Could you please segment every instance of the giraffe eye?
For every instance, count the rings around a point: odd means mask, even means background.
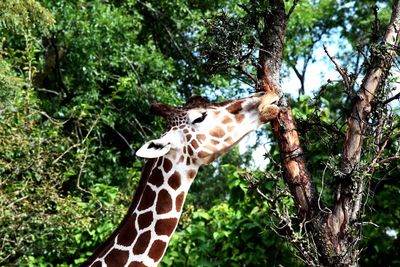
[[[203,112],[201,116],[192,121],[192,124],[201,123],[206,118],[207,114],[206,112]]]

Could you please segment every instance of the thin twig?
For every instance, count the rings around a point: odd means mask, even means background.
[[[87,152],[89,151],[87,147],[86,150],[85,155],[80,167],[79,173],[77,179],[76,185],[78,189],[88,194],[89,194],[93,195],[92,194],[91,192],[85,189],[80,186],[80,181],[83,171],[83,169],[86,163],[87,158],[89,153]]]
[[[83,169],[86,163],[87,157],[88,159],[89,150],[90,149],[86,148],[85,156],[81,164],[79,173],[77,179],[76,185],[79,190],[88,194],[92,196],[94,196],[93,192],[87,190],[80,186],[80,180],[83,173]],[[94,214],[96,213],[103,208],[102,202],[98,199],[96,199],[96,203],[97,202],[99,206],[92,214]]]
[[[131,146],[127,140],[119,131],[114,128],[112,128],[126,144],[130,149],[133,156],[135,153],[135,151]]]
[[[326,207],[325,206],[323,210],[321,207],[321,200],[324,188],[324,184],[326,169],[328,168],[328,164],[327,163],[324,169],[322,174],[321,185],[321,190],[319,194],[317,204],[318,202],[318,207],[320,211],[328,214],[332,214],[332,210]]]
[[[393,157],[389,157],[381,160],[382,161],[377,162],[377,164],[381,164],[391,162],[389,161],[400,160],[400,156],[391,156]]]
[[[123,55],[123,56],[128,63],[132,70],[135,74],[138,80],[139,85],[141,85],[142,84],[140,78],[140,76],[132,62],[129,60],[127,56]]]
[[[45,112],[44,111],[40,111],[40,115],[41,114],[47,118],[53,123],[59,125],[63,125],[69,121],[71,119],[68,119],[62,122],[60,122],[56,120],[50,116]]]
[[[389,141],[389,137],[388,137],[379,148],[374,157],[372,160],[370,165],[373,166],[374,166],[374,165],[380,157],[388,142]],[[374,169],[373,167],[372,169]]]
[[[366,61],[367,66],[370,66],[371,65],[369,57],[368,57],[362,49],[363,48],[358,48],[360,49],[357,49],[359,53],[363,56],[364,60],[365,63]]]
[[[71,150],[84,144],[87,139],[91,133],[93,129],[98,122],[99,121],[99,117],[98,116],[86,135],[82,141],[82,142],[75,144],[70,147],[65,151],[58,157],[53,161],[53,164],[57,163],[61,158]]]
[[[40,91],[41,91],[54,94],[58,96],[59,94],[59,92],[56,92],[56,91],[43,88],[38,88],[35,90]]]
[[[24,196],[20,198],[12,202],[13,203],[8,204],[7,208],[9,208],[13,206],[15,204],[27,198],[28,198],[28,196]]]
[[[234,67],[239,71],[244,74],[248,77],[257,85],[258,81],[257,78],[252,75],[252,74],[245,70],[244,66],[243,65],[239,65],[239,66]]]
[[[336,69],[339,73],[343,79],[343,80],[347,93],[352,97],[354,94],[352,87],[352,82],[350,78],[344,69],[339,66],[339,65],[334,58],[334,57],[331,56],[325,44],[323,44],[324,51],[335,66]]]
[[[71,150],[75,148],[80,146],[81,144],[82,143],[79,143],[75,144],[70,147],[66,150],[58,157],[53,161],[53,164],[57,163],[61,158]]]

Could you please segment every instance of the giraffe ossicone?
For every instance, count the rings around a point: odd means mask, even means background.
[[[158,115],[163,116],[167,121],[167,131],[158,139],[148,141],[137,151],[136,155],[148,159],[145,164],[139,184],[128,212],[121,223],[111,236],[94,253],[82,266],[105,267],[112,267],[157,266],[165,252],[169,242],[176,228],[181,215],[184,201],[200,166],[211,162],[231,148],[250,132],[257,129],[260,125],[273,119],[278,115],[280,109],[277,105],[279,98],[274,92],[256,94],[250,97],[225,101],[218,103],[212,103],[199,96],[191,97],[184,107],[172,107],[162,104],[152,104],[152,111]]]

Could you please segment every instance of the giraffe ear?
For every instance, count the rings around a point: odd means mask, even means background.
[[[157,158],[162,156],[166,154],[170,151],[171,147],[171,143],[166,140],[159,139],[155,139],[147,142],[136,152],[136,156],[144,158]]]

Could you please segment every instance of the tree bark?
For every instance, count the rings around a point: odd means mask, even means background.
[[[269,0],[270,9],[265,12],[263,20],[264,20],[264,28],[260,35],[261,47],[259,53],[259,67],[257,70],[258,83],[257,90],[264,91],[274,91],[280,93],[280,72],[283,54],[284,44],[287,22],[287,17],[285,13],[285,8],[283,0]]]
[[[357,238],[354,237],[354,230],[359,230],[357,224],[360,217],[360,210],[366,185],[366,179],[361,173],[357,172],[357,168],[360,162],[361,155],[366,128],[374,97],[382,87],[393,61],[399,41],[400,25],[400,1],[395,1],[393,5],[391,19],[385,35],[382,41],[382,52],[378,54],[373,53],[369,61],[371,64],[368,69],[355,99],[353,99],[351,111],[347,119],[348,129],[345,139],[342,158],[341,175],[337,177],[338,185],[336,191],[335,201],[333,209],[333,213],[328,216],[327,221],[328,228],[326,232],[328,241],[344,265],[350,266],[356,264],[359,252],[356,248]]]
[[[307,170],[295,122],[293,118],[290,106],[285,99],[281,100],[283,108],[277,119],[273,123],[273,132],[278,142],[281,153],[281,158],[284,169],[284,177],[295,200],[301,216],[308,219],[312,217],[312,207],[316,205],[315,188],[311,180],[309,172]],[[283,92],[280,86],[280,70],[282,62],[285,36],[288,16],[285,13],[284,0],[269,0],[270,12],[267,12],[264,18],[264,28],[261,37],[262,46],[259,53],[259,61],[258,78],[260,91],[274,91],[282,96]]]
[[[315,244],[318,255],[317,259],[305,260],[309,265],[328,266],[356,266],[359,253],[356,234],[360,227],[357,223],[359,216],[366,179],[359,175],[353,175],[360,161],[364,135],[373,100],[386,76],[388,70],[392,64],[399,38],[400,20],[400,9],[399,2],[395,0],[391,21],[383,40],[383,44],[387,52],[379,55],[375,55],[369,60],[372,64],[368,69],[360,89],[353,102],[350,114],[348,118],[348,131],[345,138],[341,170],[342,174],[337,179],[337,186],[335,198],[331,213],[326,213],[321,211],[309,171],[307,169],[294,119],[291,112],[290,104],[282,100],[282,111],[278,117],[273,123],[273,132],[280,148],[282,165],[284,170],[284,178],[295,201],[299,216],[307,225],[311,240]],[[287,21],[288,17],[285,13],[284,0],[269,0],[270,12],[265,13],[264,22],[264,28],[261,37],[262,46],[259,53],[259,67],[257,71],[258,85],[258,90],[265,91],[275,91],[282,97],[283,93],[280,86],[279,76],[282,60]]]

